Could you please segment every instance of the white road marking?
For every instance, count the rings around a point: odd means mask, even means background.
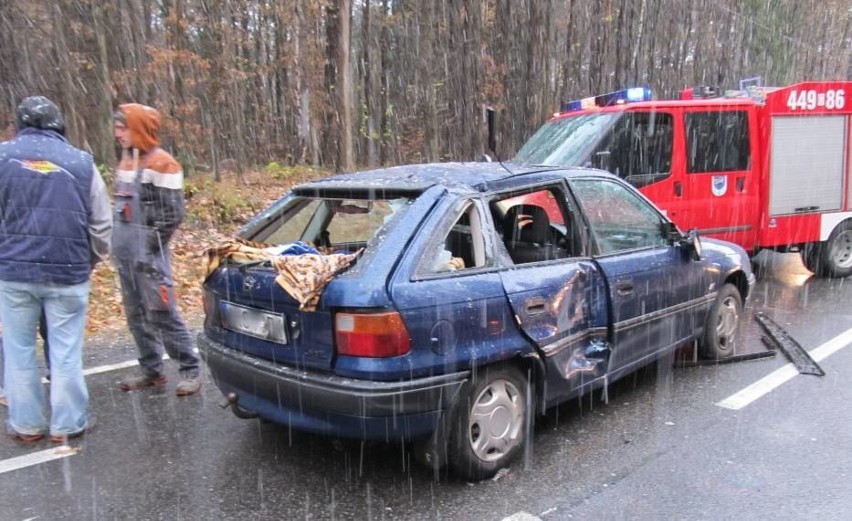
[[[524,511],[520,511],[502,519],[502,521],[541,521],[541,518],[528,513]]]
[[[83,370],[84,376],[99,374],[116,370],[138,366],[138,360],[128,360],[128,361],[88,368]],[[165,353],[162,358],[165,360],[171,358]],[[49,382],[46,378],[42,378],[43,383]],[[198,349],[194,347],[193,352],[198,353]]]
[[[793,364],[788,364],[716,404],[721,407],[736,410],[743,408],[780,386],[799,374]],[[838,351],[852,344],[852,329],[850,329],[809,352],[810,356],[815,362],[819,362]]]
[[[80,450],[66,445],[63,445],[58,447],[4,460],[0,460],[0,474],[70,456],[75,454]],[[83,371],[85,376],[104,373],[116,370],[133,367],[138,365],[138,360],[128,360],[128,361],[88,368]],[[49,382],[46,378],[42,378],[43,383]],[[169,359],[168,355],[164,355],[162,359]],[[192,350],[197,353],[197,347]]]
[[[105,365],[84,369],[83,373],[85,376],[104,373],[115,370],[133,367],[138,365],[138,360],[128,360],[128,361],[107,365]]]
[[[77,454],[80,450],[65,445],[4,460],[0,460],[0,474],[5,473],[54,460],[63,458]]]

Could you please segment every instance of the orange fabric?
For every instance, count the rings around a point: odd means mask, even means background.
[[[130,136],[133,148],[138,148],[141,152],[146,152],[159,146],[159,132],[161,121],[160,113],[154,108],[144,105],[136,103],[120,104],[118,109],[124,114],[127,128],[130,132]]]
[[[360,254],[361,250],[351,254],[329,254],[277,255],[265,250],[268,245],[238,238],[234,238],[217,246],[206,250],[206,276],[210,275],[226,260],[237,263],[259,262],[268,260],[278,273],[276,281],[288,294],[300,303],[299,309],[305,311],[315,311],[324,287],[338,274],[351,265]]]
[[[155,172],[166,174],[175,174],[182,173],[182,169],[179,163],[167,152],[161,149],[157,149],[144,156],[139,167],[143,169],[149,169]],[[125,150],[118,166],[117,170],[135,171],[136,165],[134,165],[132,156],[129,151]]]
[[[170,303],[170,299],[169,290],[168,286],[162,285],[159,288],[160,300],[165,307],[169,307]]]
[[[271,260],[272,256],[270,253],[264,251],[265,244],[250,241],[238,238],[233,238],[205,251],[205,279],[217,269],[223,261],[228,260],[237,263],[243,263],[267,260]]]
[[[339,273],[345,269],[353,262],[360,252],[352,254],[335,254],[329,255],[307,254],[278,256],[272,260],[272,264],[278,272],[276,282],[289,294],[300,303],[299,309],[305,311],[315,311],[324,287]]]

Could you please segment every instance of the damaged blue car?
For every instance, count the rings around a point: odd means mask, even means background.
[[[449,463],[455,473],[471,480],[490,477],[521,453],[536,416],[567,400],[598,389],[694,340],[705,357],[724,358],[735,354],[737,325],[754,279],[746,253],[738,246],[682,232],[637,190],[608,173],[590,169],[539,168],[495,163],[453,163],[402,166],[341,175],[297,186],[243,227],[234,241],[209,252],[211,266],[204,286],[205,324],[197,344],[215,382],[239,417],[258,417],[305,431],[366,440],[413,441],[419,459],[436,468]]]

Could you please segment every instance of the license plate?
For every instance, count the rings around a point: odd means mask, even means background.
[[[282,344],[287,344],[287,337],[285,325],[285,318],[284,314],[273,313],[222,301],[221,306],[223,325],[226,329],[258,338]]]

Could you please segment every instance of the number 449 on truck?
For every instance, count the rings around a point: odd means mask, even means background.
[[[852,274],[852,183],[850,177],[852,118],[852,81],[810,81],[783,87],[754,87],[721,93],[709,86],[685,89],[677,100],[657,100],[648,88],[634,88],[569,102],[535,133],[512,161],[532,165],[592,166],[611,171],[640,189],[682,229],[697,229],[700,234],[737,243],[753,255],[765,248],[782,252],[800,252],[804,265],[818,276],[843,277]]]

